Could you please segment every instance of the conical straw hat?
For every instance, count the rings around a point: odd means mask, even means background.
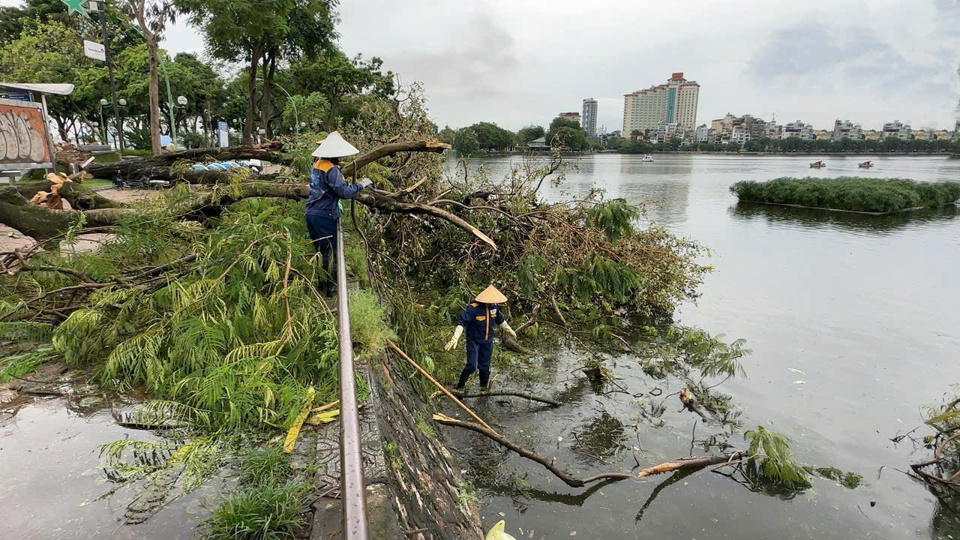
[[[492,285],[490,285],[476,297],[476,301],[489,304],[497,304],[506,302],[507,298],[496,288]]]
[[[329,134],[320,144],[313,153],[312,156],[316,157],[327,158],[340,157],[354,155],[360,151],[348,142],[336,131]]]

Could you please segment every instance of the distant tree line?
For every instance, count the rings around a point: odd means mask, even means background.
[[[556,116],[551,122],[548,129],[537,125],[526,126],[515,133],[490,122],[481,122],[455,130],[447,126],[439,131],[439,139],[452,145],[459,155],[481,155],[486,153],[528,149],[528,143],[542,137],[550,147],[560,147],[566,150],[579,151],[603,148],[598,142],[590,138],[577,121]]]
[[[960,153],[960,142],[948,140],[927,140],[891,138],[880,140],[860,140],[845,138],[838,140],[809,140],[797,138],[780,139],[762,138],[749,140],[741,146],[738,142],[720,143],[700,143],[683,145],[680,139],[675,137],[663,143],[652,143],[648,141],[611,137],[606,140],[605,148],[622,153],[633,153],[644,154],[669,151],[710,152],[745,152],[808,153],[840,153],[861,154],[898,152],[917,153]]]

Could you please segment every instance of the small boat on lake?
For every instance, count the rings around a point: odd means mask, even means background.
[[[821,168],[826,167],[826,163],[821,160],[819,160],[809,164],[811,169],[812,168],[817,168],[817,169]]]
[[[645,155],[642,159],[641,161],[644,163],[650,163],[654,162],[653,158],[649,155]]]
[[[859,163],[858,162],[858,167],[861,168],[870,168],[874,166],[870,160]]]

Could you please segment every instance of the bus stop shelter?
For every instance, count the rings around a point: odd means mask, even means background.
[[[46,95],[70,95],[75,87],[71,84],[18,83],[0,82],[0,179],[5,178],[12,183],[27,171],[33,169],[55,170],[56,158],[54,145],[49,130],[49,117],[46,100]]]

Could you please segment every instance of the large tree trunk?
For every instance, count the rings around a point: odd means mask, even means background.
[[[261,54],[261,46],[258,42],[253,48],[251,52],[251,60],[249,68],[248,97],[248,107],[243,129],[242,138],[242,144],[247,145],[251,144],[253,139],[252,135],[253,133],[256,114],[256,103],[257,83],[256,79],[259,62]]]
[[[270,144],[270,145],[193,149],[165,153],[151,158],[142,158],[126,159],[119,162],[100,164],[94,163],[84,169],[96,178],[113,179],[119,175],[130,176],[146,173],[158,174],[151,178],[164,179],[177,178],[169,170],[161,172],[161,169],[169,169],[170,165],[180,160],[193,161],[225,161],[243,159],[257,159],[279,164],[287,164],[291,160],[282,154],[282,144]],[[192,183],[211,183],[208,179]],[[220,174],[218,178],[227,179],[226,175]]]
[[[270,197],[294,199],[305,199],[309,194],[309,187],[305,184],[284,184],[265,182],[256,182],[241,185],[227,193],[208,193],[195,200],[184,202],[182,207],[175,212],[187,220],[218,213],[225,206],[242,199],[252,197]],[[47,214],[23,210],[28,203],[16,188],[5,188],[11,191],[9,205],[19,207],[0,212],[0,222],[36,238],[47,238],[63,232],[79,217],[77,211],[56,211],[43,209]],[[405,194],[392,194],[371,189],[362,191],[356,198],[357,202],[384,213],[416,214],[432,216],[446,221],[482,240],[495,249],[497,245],[481,231],[459,216],[432,205],[408,202],[401,199]],[[392,143],[377,148],[359,157],[342,170],[347,176],[364,165],[380,158],[400,152],[441,152],[450,146],[436,141],[413,141]],[[87,223],[92,226],[113,224],[119,217],[135,210],[124,208],[102,208],[96,198],[91,200],[87,203],[95,209],[85,214],[100,213],[88,217]],[[141,166],[131,168],[131,163],[162,162],[174,154],[186,155],[182,151],[144,160],[132,160],[106,165],[112,169],[97,169],[97,175],[135,174],[146,169]],[[261,151],[265,148],[277,148],[277,146],[261,147],[235,147],[227,150]],[[204,174],[181,173],[185,177],[206,178]],[[46,224],[38,224],[51,212],[59,216],[47,220]],[[169,167],[160,167],[160,174],[172,174]],[[215,149],[208,149],[214,156],[220,153]],[[19,219],[28,219],[29,223],[21,224]],[[214,173],[213,178],[219,179],[221,174]],[[68,188],[64,198],[69,193],[75,193]],[[202,152],[192,151],[196,155]]]
[[[269,51],[265,58],[264,65],[264,83],[261,107],[261,127],[265,132],[265,138],[270,140],[273,136],[271,125],[272,107],[272,88],[274,75],[276,67],[276,57],[277,51],[275,47]]]
[[[148,91],[149,101],[149,112],[151,139],[151,149],[154,156],[162,154],[160,123],[159,96],[158,53],[158,44],[155,36],[150,33],[146,28],[144,34],[146,39],[149,55],[149,87]]]
[[[110,208],[96,209],[82,212],[73,210],[52,210],[45,207],[31,204],[22,196],[16,187],[8,186],[0,188],[0,223],[6,224],[15,228],[25,235],[29,236],[37,240],[44,240],[55,237],[65,232],[79,220],[82,213],[86,219],[86,225],[91,227],[113,225],[122,217],[136,211],[132,209],[122,208]]]

